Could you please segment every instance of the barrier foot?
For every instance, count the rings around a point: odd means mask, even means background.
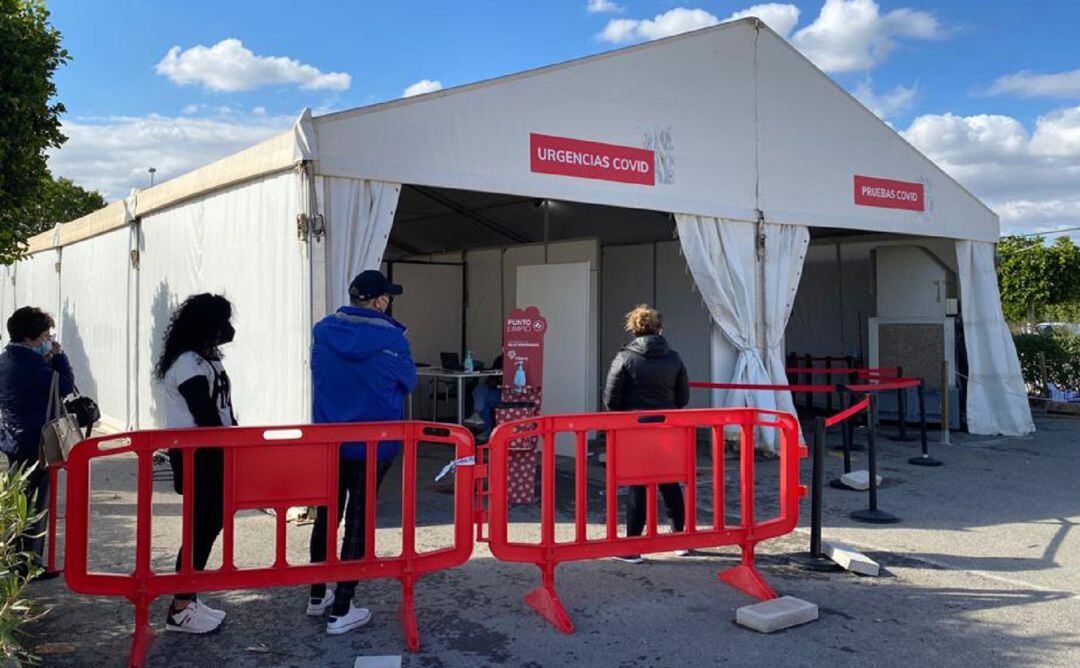
[[[536,611],[557,629],[563,633],[574,634],[574,625],[554,588],[554,565],[541,565],[542,577],[542,585],[527,594],[524,598],[525,602]]]
[[[135,601],[135,625],[129,659],[129,668],[142,668],[146,663],[146,656],[153,638],[152,632],[149,623],[149,600]]]
[[[419,651],[420,645],[419,633],[413,593],[413,582],[403,582],[403,596],[402,601],[399,607],[399,619],[405,639],[407,648],[411,652],[415,652]]]
[[[933,467],[942,466],[943,462],[928,455],[922,455],[908,459],[908,464],[919,466]]]
[[[718,574],[718,579],[735,588],[749,595],[762,601],[774,599],[778,597],[777,593],[768,585],[755,567],[745,564],[741,564]]]
[[[897,523],[901,521],[899,517],[883,511],[871,509],[863,509],[851,513],[850,517],[858,522],[877,524],[886,524]]]

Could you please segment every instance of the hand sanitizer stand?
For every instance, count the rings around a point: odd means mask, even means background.
[[[503,384],[501,388],[501,402],[494,411],[496,424],[539,415],[542,401],[543,353],[543,343],[548,323],[534,306],[523,309],[515,309],[504,322],[503,355],[504,363]],[[510,440],[508,457],[509,502],[515,504],[530,504],[536,502],[536,470],[538,458],[539,437],[533,436]],[[513,381],[520,362],[525,372],[525,386],[516,386]]]

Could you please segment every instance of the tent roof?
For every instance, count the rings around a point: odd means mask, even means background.
[[[293,129],[239,153],[163,183],[32,240],[32,252],[123,226],[131,219],[208,192],[313,160],[318,174],[329,177],[364,178],[481,193],[753,220],[760,210],[768,221],[831,228],[995,241],[1000,233],[997,216],[758,19],[743,20],[487,81],[314,118],[306,111]],[[636,184],[531,171],[532,133],[654,151],[657,166],[655,184]],[[910,183],[924,192],[923,212],[855,203],[856,175]]]

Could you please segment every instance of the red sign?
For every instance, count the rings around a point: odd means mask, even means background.
[[[918,211],[925,211],[924,185],[920,183],[905,182],[880,178],[854,175],[854,201],[855,205]]]
[[[520,365],[525,375],[525,386],[533,388],[542,387],[543,373],[543,343],[547,328],[547,322],[536,307],[513,310],[504,323],[503,352],[504,385],[513,385],[517,370]]]
[[[655,159],[653,150],[530,133],[531,172],[561,175],[651,186],[655,185]]]

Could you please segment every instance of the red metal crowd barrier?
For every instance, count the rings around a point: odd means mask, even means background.
[[[524,600],[561,631],[572,634],[574,627],[554,587],[554,569],[564,562],[670,550],[739,545],[742,553],[742,564],[721,573],[719,579],[763,601],[777,596],[755,568],[754,552],[756,543],[791,532],[797,524],[799,500],[807,491],[798,483],[800,458],[808,453],[799,444],[797,419],[790,414],[749,408],[734,409],[682,410],[552,416],[523,419],[498,426],[489,440],[490,550],[498,560],[534,564],[541,570],[541,586],[528,594]],[[512,541],[508,534],[508,454],[511,441],[528,435],[541,440],[541,513],[539,542]],[[754,505],[754,434],[759,427],[779,429],[780,476],[779,515],[766,521],[756,521]],[[591,540],[587,534],[587,433],[604,433],[606,457],[606,536]],[[556,536],[555,477],[555,442],[560,433],[573,440],[575,449],[574,536]],[[729,526],[724,516],[725,483],[724,432],[726,427],[740,428],[740,484],[741,518],[738,526]],[[697,526],[697,430],[704,426],[711,435],[713,479],[712,527]],[[647,487],[647,516],[644,536],[635,537],[618,536],[617,487],[638,484]],[[657,485],[665,483],[685,484],[686,518],[684,532],[660,534],[657,525]]]
[[[455,567],[467,561],[473,549],[472,528],[473,466],[462,466],[457,469],[454,503],[454,545],[420,553],[416,547],[417,451],[432,444],[454,445],[456,460],[467,465],[475,454],[472,435],[463,427],[421,422],[395,422],[339,425],[313,425],[273,428],[235,428],[146,431],[89,439],[74,448],[67,462],[67,491],[65,573],[69,588],[78,593],[125,597],[135,605],[135,626],[130,665],[142,665],[149,642],[148,608],[156,597],[184,592],[258,588],[392,577],[401,581],[403,594],[400,616],[409,649],[420,647],[413,593],[414,582],[425,574]],[[285,544],[287,508],[295,506],[326,506],[330,518],[337,516],[339,448],[345,442],[377,443],[384,441],[402,441],[402,549],[398,556],[384,557],[375,555],[377,447],[367,447],[365,524],[366,552],[360,559],[341,561],[337,554],[337,524],[328,522],[326,562],[288,564]],[[156,572],[151,565],[151,536],[154,452],[169,447],[183,450],[184,471],[192,471],[196,449],[217,448],[224,452],[222,564],[217,570],[193,571],[191,549],[184,549],[180,572]],[[89,572],[90,465],[105,458],[130,454],[137,456],[137,516],[134,570],[126,574]],[[275,561],[268,567],[240,568],[234,562],[234,517],[237,510],[275,508],[276,512]],[[183,545],[192,545],[194,474],[183,476]]]

